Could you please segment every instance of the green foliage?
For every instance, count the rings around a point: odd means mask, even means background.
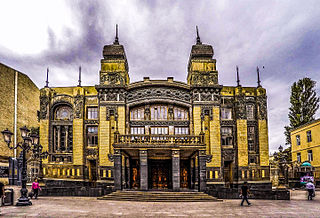
[[[291,92],[290,101],[291,105],[289,111],[288,117],[291,125],[283,127],[285,128],[286,144],[291,144],[290,134],[290,130],[304,124],[314,120],[314,116],[319,107],[319,102],[320,100],[316,93],[315,88],[316,82],[308,78],[303,78],[298,81],[293,83],[291,87]]]

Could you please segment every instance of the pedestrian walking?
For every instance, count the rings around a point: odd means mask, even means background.
[[[3,184],[0,180],[0,215],[1,213],[1,208],[3,204],[3,200],[5,197],[4,182]]]
[[[35,198],[36,199],[37,199],[39,192],[40,189],[41,191],[41,188],[38,182],[38,180],[36,177],[34,181],[32,184],[32,189],[33,195]]]
[[[249,206],[250,205],[252,204],[248,201],[248,195],[250,192],[249,188],[247,184],[247,182],[244,182],[243,186],[241,188],[241,194],[240,192],[242,199],[241,205],[242,207],[245,200]]]
[[[310,179],[309,181],[308,179],[308,183],[306,184],[306,188],[308,192],[308,200],[312,200],[312,199],[315,195],[315,186]]]

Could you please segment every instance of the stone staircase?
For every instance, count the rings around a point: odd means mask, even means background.
[[[202,192],[180,192],[158,191],[144,191],[146,192],[140,191],[116,191],[102,197],[97,198],[100,200],[125,201],[129,201],[152,202],[200,202],[219,201],[223,201]]]

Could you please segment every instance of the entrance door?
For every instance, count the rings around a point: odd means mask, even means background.
[[[92,181],[96,181],[97,179],[97,171],[96,160],[90,160],[89,163],[89,180]]]
[[[224,172],[225,186],[227,187],[231,187],[233,182],[232,164],[232,161],[225,161],[224,164]]]
[[[190,186],[189,180],[190,174],[190,165],[189,160],[181,160],[180,165],[181,163],[180,170],[180,187],[183,188],[189,188]]]
[[[171,160],[149,160],[150,167],[149,170],[150,174],[149,178],[149,185],[151,189],[167,189],[171,188]]]
[[[130,184],[131,182],[131,188],[134,189],[139,189],[140,187],[140,169],[139,160],[131,160],[130,165],[131,170],[130,175],[131,173],[131,179]]]

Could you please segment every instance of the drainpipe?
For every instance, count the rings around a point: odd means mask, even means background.
[[[14,145],[18,144],[17,143],[17,103],[18,87],[18,73],[19,72],[15,71],[15,76],[14,93]],[[14,149],[14,157],[17,158],[17,151],[18,150]]]

